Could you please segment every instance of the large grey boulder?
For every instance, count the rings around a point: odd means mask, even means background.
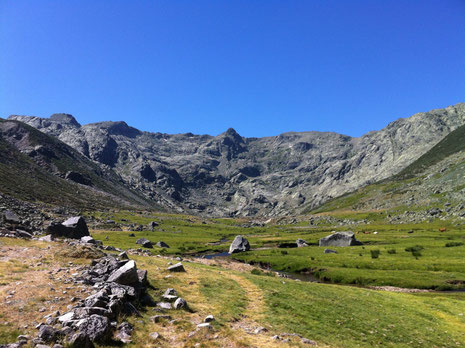
[[[60,224],[51,224],[47,230],[47,234],[51,234],[54,237],[61,237],[77,239],[81,239],[82,237],[89,236],[89,231],[85,219],[81,216],[77,216],[71,218]]]
[[[229,251],[230,254],[247,251],[250,250],[250,245],[247,239],[241,235],[237,235],[239,236],[236,236],[233,242],[231,243]]]
[[[139,283],[139,278],[137,270],[136,264],[133,260],[128,261],[122,266],[111,274],[107,281],[110,282],[114,282],[123,285],[129,285]]]
[[[355,239],[355,237],[354,232],[350,231],[346,231],[344,232],[337,232],[325,237],[320,239],[319,242],[319,246],[330,246],[343,247],[350,246],[360,245],[364,244]]]

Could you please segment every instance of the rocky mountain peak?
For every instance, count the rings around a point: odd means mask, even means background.
[[[61,113],[55,113],[50,116],[49,120],[52,121],[59,123],[77,127],[79,127],[81,126],[77,121],[71,114]]]
[[[142,132],[135,128],[129,126],[126,122],[122,121],[103,121],[105,122],[100,122],[87,125],[85,127],[99,128],[107,131],[108,135],[119,135],[131,138],[133,138],[142,134]]]

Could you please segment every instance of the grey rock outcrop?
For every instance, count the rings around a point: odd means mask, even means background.
[[[321,238],[319,241],[319,246],[331,246],[342,247],[351,246],[362,245],[363,243],[357,240],[356,240],[354,232],[350,231],[345,231],[347,232],[337,232],[325,237]]]
[[[232,243],[231,243],[229,251],[230,254],[247,251],[250,250],[250,245],[247,239],[241,235],[237,235],[239,236],[236,236]]]
[[[297,247],[304,247],[308,246],[308,245],[307,241],[306,241],[302,239],[297,239],[296,241]]]

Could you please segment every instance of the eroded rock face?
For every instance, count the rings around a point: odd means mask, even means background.
[[[341,247],[361,245],[364,244],[357,240],[356,240],[354,232],[350,231],[346,231],[348,232],[337,232],[325,237],[320,239],[319,242],[319,246],[332,246]]]
[[[238,237],[237,235],[232,243],[231,243],[229,251],[230,254],[247,251],[250,250],[250,245],[247,239],[244,237],[240,235],[238,235]]]
[[[46,133],[57,137],[83,154],[104,165],[112,167],[133,189],[141,192],[156,203],[175,210],[227,216],[241,215],[245,216],[260,215],[274,216],[298,212],[314,207],[332,198],[356,189],[371,182],[383,179],[397,173],[422,155],[450,132],[465,123],[465,104],[458,104],[447,108],[416,114],[409,118],[394,121],[382,130],[370,132],[358,138],[327,132],[291,132],[272,137],[258,138],[243,138],[232,128],[217,136],[186,134],[168,134],[143,132],[129,126],[123,122],[101,122],[82,126],[70,115],[55,115],[48,119],[14,115],[9,118],[22,121]]]

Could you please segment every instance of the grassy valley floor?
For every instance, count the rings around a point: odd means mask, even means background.
[[[287,347],[308,347],[311,339],[322,347],[465,347],[465,292],[416,292],[410,293],[375,290],[359,286],[395,286],[406,288],[447,289],[463,287],[465,246],[461,244],[465,237],[459,228],[439,220],[429,224],[403,225],[373,224],[351,226],[363,246],[336,248],[338,254],[323,254],[324,248],[316,245],[318,239],[330,233],[334,226],[311,226],[302,222],[281,225],[272,223],[256,226],[245,220],[205,219],[190,216],[125,212],[99,213],[88,213],[102,221],[111,220],[112,231],[108,228],[92,230],[93,236],[105,244],[126,249],[139,248],[135,240],[144,237],[154,242],[165,241],[171,248],[151,248],[153,256],[128,255],[137,262],[138,268],[147,270],[149,280],[154,288],[148,291],[156,301],[167,288],[175,288],[188,302],[191,311],[179,310],[166,311],[174,321],[152,322],[150,318],[159,312],[148,306],[141,316],[127,318],[136,328],[129,347]],[[69,249],[66,244],[59,242],[48,243],[2,238],[0,242],[0,320],[0,343],[13,342],[18,334],[36,334],[35,326],[44,316],[57,310],[65,312],[73,297],[86,297],[93,289],[69,286],[68,276],[98,256]],[[253,251],[234,254],[234,258],[248,263],[235,262],[231,257],[209,260],[197,258],[192,255],[225,251],[236,234],[243,234],[250,240]],[[279,277],[246,264],[271,265],[274,269],[288,271],[311,271],[331,282],[358,286],[305,282]],[[177,254],[184,258],[185,273],[168,273],[167,268]],[[293,242],[298,238],[306,239],[311,245],[303,248],[277,248],[279,244]],[[212,330],[196,330],[196,326],[210,313],[215,317]],[[135,224],[146,226],[151,220],[158,223],[154,230],[128,231],[127,226]],[[156,331],[162,336],[155,341],[148,335]],[[378,258],[372,258],[372,249],[380,251]]]

